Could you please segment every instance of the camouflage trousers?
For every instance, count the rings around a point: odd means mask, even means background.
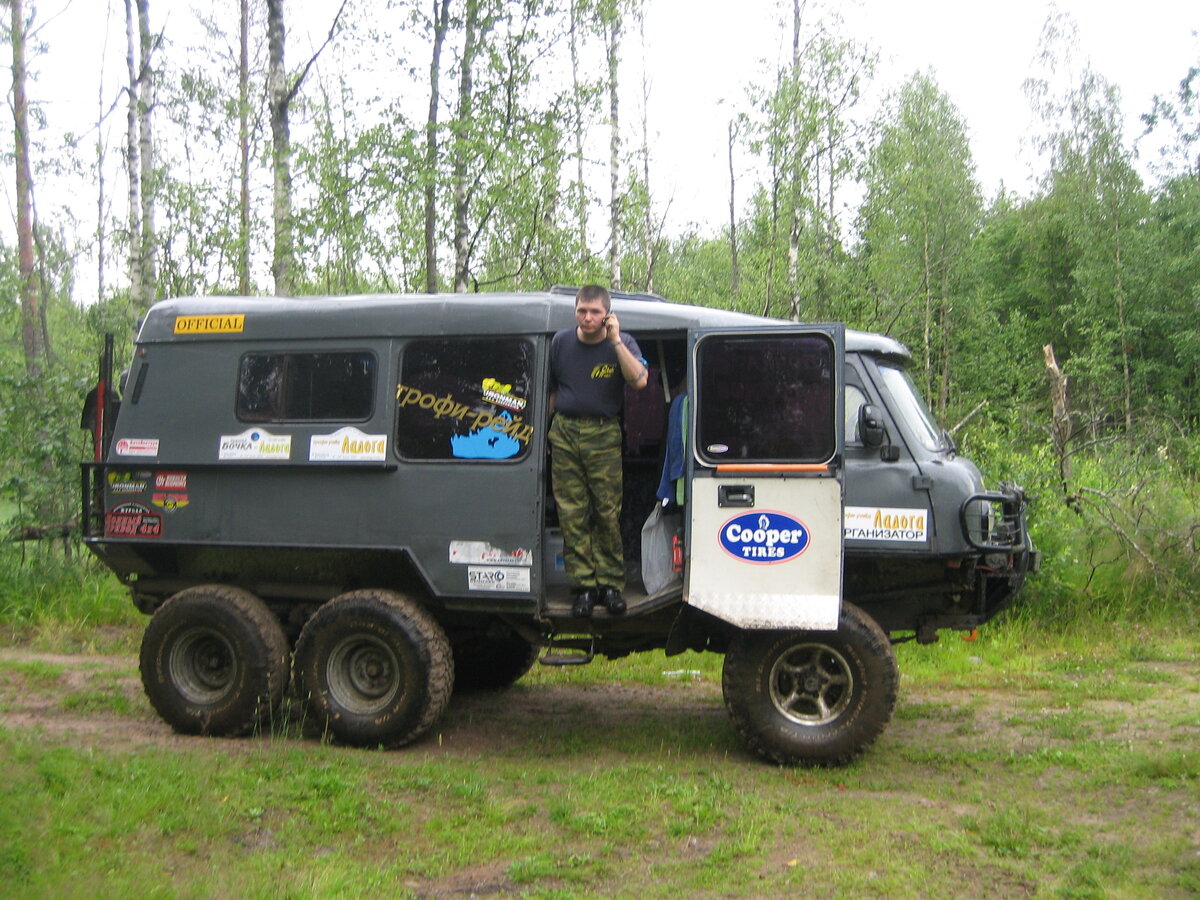
[[[622,543],[619,523],[622,498],[622,464],[620,423],[616,418],[568,418],[558,414],[553,420],[547,436],[550,444],[553,489],[564,546],[564,564],[568,582],[572,588],[605,585],[623,589],[625,584]]]

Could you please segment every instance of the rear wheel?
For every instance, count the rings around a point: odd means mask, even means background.
[[[306,623],[296,644],[295,663],[300,696],[319,727],[341,742],[359,746],[398,746],[411,742],[426,732],[442,714],[453,690],[454,672],[450,647],[442,628],[422,606],[401,595],[384,590],[361,590],[344,594],[323,605]]]
[[[735,725],[752,748],[766,758],[781,764],[839,765],[848,762],[874,742],[890,720],[898,690],[899,673],[888,637],[871,618],[850,603],[844,603],[837,632],[741,632],[730,645],[724,662],[723,687],[725,702]]]
[[[175,730],[182,733],[232,736],[247,733],[260,724],[281,701],[288,682],[288,643],[278,620],[258,597],[242,589],[217,585],[191,587],[171,597],[156,611],[144,634],[140,654],[140,668],[144,689],[154,708]]]
[[[453,642],[455,688],[458,693],[503,689],[511,686],[531,669],[538,657],[539,649],[505,625],[497,624],[491,628],[456,636]]]

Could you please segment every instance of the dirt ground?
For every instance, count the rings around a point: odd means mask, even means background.
[[[899,703],[883,740],[915,748],[928,747],[940,737],[948,749],[968,750],[985,744],[1013,750],[1027,749],[1030,742],[1070,745],[1069,728],[1056,737],[1055,723],[1087,716],[1111,739],[1119,740],[1131,748],[1178,744],[1184,731],[1193,734],[1193,746],[1200,745],[1200,661],[1141,663],[1137,670],[1151,687],[1127,702],[1083,692],[1077,700],[1063,701],[1062,685],[1070,686],[1070,675],[1056,675],[1057,690],[1000,684],[986,691],[919,688],[903,677]],[[507,691],[456,695],[433,734],[406,752],[420,751],[422,747],[470,755],[538,741],[540,735],[566,733],[575,729],[609,731],[636,728],[639,722],[676,723],[680,734],[714,735],[720,754],[741,746],[722,704],[720,684],[711,679],[694,680],[686,676],[660,686],[624,683],[574,685],[521,682]],[[102,743],[108,747],[176,746],[196,739],[175,734],[155,713],[144,696],[134,655],[53,654],[0,646],[0,725],[12,729],[36,729],[67,742]],[[297,723],[303,715],[294,703],[289,711]],[[301,740],[300,728],[290,729]]]

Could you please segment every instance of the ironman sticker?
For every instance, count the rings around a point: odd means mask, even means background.
[[[726,521],[721,527],[719,534],[719,543],[726,553],[741,561],[762,564],[785,562],[798,556],[806,550],[810,542],[810,531],[804,524],[786,513],[775,511],[759,511],[740,514]]]

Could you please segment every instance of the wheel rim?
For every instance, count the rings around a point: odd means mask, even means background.
[[[400,662],[394,651],[387,643],[376,637],[368,635],[358,635],[341,640],[330,654],[326,668],[326,679],[330,693],[338,705],[354,714],[372,715],[388,708],[401,689],[402,679]]]
[[[818,726],[830,723],[845,711],[853,692],[854,682],[852,670],[844,657],[827,645],[808,643],[794,646],[779,656],[772,667],[769,680],[771,700],[779,713],[794,723],[806,726]]]
[[[188,702],[199,705],[210,705],[225,696],[236,681],[238,670],[237,656],[231,643],[224,635],[210,628],[193,628],[184,633],[170,649],[168,665],[172,683]]]

